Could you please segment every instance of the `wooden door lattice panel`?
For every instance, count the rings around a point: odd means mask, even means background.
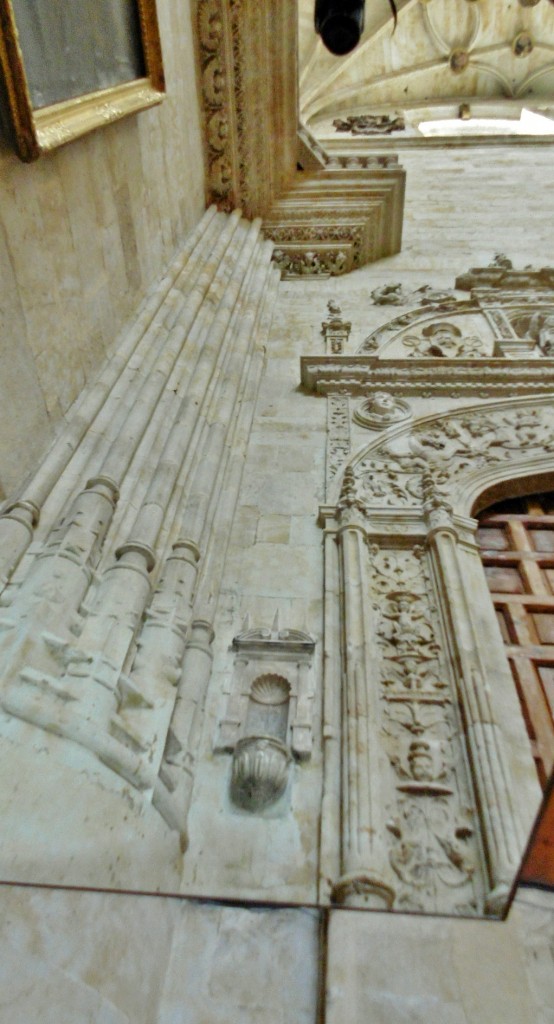
[[[554,765],[554,492],[499,502],[479,515],[478,539],[484,568],[524,715],[540,780],[544,787]]]

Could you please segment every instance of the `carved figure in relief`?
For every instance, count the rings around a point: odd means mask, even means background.
[[[353,416],[356,422],[371,429],[384,429],[388,426],[406,419],[410,413],[410,407],[405,401],[395,398],[391,393],[378,391],[374,393],[372,397],[361,403]]]
[[[330,319],[333,320],[341,320],[342,315],[342,311],[340,307],[337,302],[333,300],[329,300],[327,303],[327,307]]]
[[[457,303],[454,291],[447,289],[438,289],[427,283],[414,291],[406,292],[400,282],[379,287],[371,292],[373,304],[380,305],[436,305]]]
[[[391,763],[401,778],[419,784],[429,784],[436,783],[445,778],[447,774],[443,753],[437,743],[432,743],[423,738],[419,738],[410,742],[407,750],[401,755],[396,754],[391,757]]]
[[[499,268],[509,270],[513,269],[513,264],[511,260],[503,253],[496,253],[489,265],[491,267]]]
[[[344,119],[336,119],[332,122],[337,132],[349,132],[353,135],[388,135],[394,132],[405,130],[405,119],[399,114],[392,115],[384,114],[368,114],[359,116],[351,115]]]
[[[335,252],[317,252],[313,251],[301,252],[291,252],[287,253],[280,249],[275,249],[272,258],[280,270],[289,275],[296,276],[303,276],[338,275],[345,272],[347,261],[347,256],[343,251]]]
[[[544,355],[548,357],[554,356],[554,313],[537,313],[532,316],[529,325],[529,333],[537,342],[539,347]]]
[[[448,797],[421,795],[402,801],[399,805],[399,815],[387,821],[387,828],[397,841],[390,851],[390,863],[397,876],[407,887],[407,891],[400,895],[399,904],[409,909],[429,909],[439,901],[442,889],[459,889],[471,883],[476,866],[474,852],[468,841],[473,837],[473,830],[465,821],[451,822]]]
[[[411,349],[410,356],[415,357],[455,358],[471,356],[484,356],[483,343],[480,338],[472,336],[468,337],[462,337],[462,332],[456,325],[445,321],[441,321],[423,328],[420,335],[407,335],[401,341],[406,348]]]
[[[433,636],[431,628],[420,606],[418,596],[400,591],[389,595],[388,606],[383,613],[385,623],[383,629],[383,634],[386,639],[397,648],[404,649],[408,647],[427,645],[433,641]]]

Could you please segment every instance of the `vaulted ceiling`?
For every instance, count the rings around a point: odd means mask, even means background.
[[[350,54],[340,58],[329,54],[313,30],[313,0],[299,0],[299,71],[301,119],[311,130],[339,115],[394,111],[403,111],[410,121],[410,111],[417,112],[417,118],[432,117],[437,108],[458,107],[463,100],[477,106],[480,115],[504,116],[524,105],[537,109],[554,107],[554,7],[551,0],[406,0],[398,2],[398,23],[395,31],[388,0],[366,0],[365,30],[359,46]]]

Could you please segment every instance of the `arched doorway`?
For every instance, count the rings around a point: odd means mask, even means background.
[[[477,535],[486,576],[524,716],[540,781],[544,787],[554,767],[554,491],[503,500],[479,513]]]

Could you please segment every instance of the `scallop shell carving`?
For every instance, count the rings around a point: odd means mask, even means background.
[[[284,792],[287,784],[289,767],[291,756],[288,750],[279,740],[269,737],[250,737],[240,740],[234,751],[231,782],[231,798],[236,805],[246,810],[255,812],[262,810],[276,801]]]
[[[289,700],[290,694],[290,686],[287,680],[282,676],[275,674],[267,674],[257,678],[252,685],[250,696],[257,703],[269,705],[278,705],[283,704]]]

